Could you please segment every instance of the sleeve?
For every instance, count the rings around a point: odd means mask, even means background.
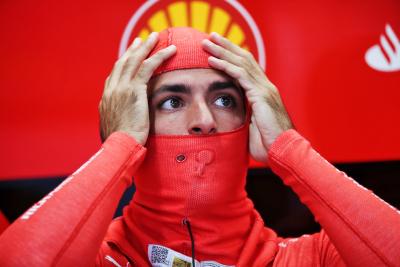
[[[0,236],[1,234],[9,225],[9,223],[7,219],[1,211],[0,209]]]
[[[271,147],[268,155],[271,168],[288,185],[296,192],[302,202],[309,207],[315,217],[319,222],[343,260],[349,266],[400,266],[400,212],[382,200],[342,172],[338,170],[317,153],[304,138],[294,130],[290,130],[281,134]]]
[[[132,182],[132,175],[144,158],[146,150],[131,137],[121,132],[114,132],[106,141],[98,152],[60,185],[19,217],[0,237],[0,266],[6,267],[11,266],[93,266],[98,252],[120,198],[124,191]]]
[[[285,266],[307,267],[311,266],[315,267],[319,266],[342,267],[346,266],[339,254],[327,235],[323,229],[321,232],[311,235],[307,235],[307,234],[297,238],[288,238],[281,240],[278,244],[278,251],[275,257],[273,267],[287,267]]]

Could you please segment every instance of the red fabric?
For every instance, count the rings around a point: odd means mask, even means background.
[[[347,266],[400,266],[400,212],[386,203],[371,192],[337,169],[318,154],[303,137],[293,130],[289,130],[280,136],[278,141],[273,144],[269,153],[271,169],[280,176],[286,184],[290,186],[299,196],[302,202],[308,206],[337,249]],[[290,250],[280,255],[293,254]],[[300,266],[294,264],[290,266]]]
[[[182,220],[189,220],[194,235],[196,260],[213,260],[228,265],[234,265],[241,261],[243,266],[250,266],[256,256],[261,257],[266,265],[268,258],[272,257],[271,251],[259,249],[255,250],[252,245],[247,249],[243,250],[243,245],[247,240],[259,242],[277,239],[273,231],[263,230],[263,222],[245,191],[245,181],[248,164],[248,123],[237,130],[232,132],[212,135],[206,137],[189,135],[179,136],[151,136],[147,143],[148,154],[144,162],[135,174],[135,184],[137,190],[132,201],[129,206],[125,208],[123,218],[113,223],[105,240],[111,242],[127,252],[128,256],[141,266],[146,264],[148,256],[148,244],[161,245],[187,255],[191,255],[191,242],[187,227]],[[249,253],[253,254],[253,258],[246,258]],[[250,234],[252,227],[254,232]]]
[[[123,192],[131,183],[132,174],[143,159],[145,149],[130,137],[122,133],[114,133],[110,137],[93,157],[52,192],[27,211],[11,225],[5,231],[0,237],[0,266],[4,267],[9,266],[91,266],[98,251],[119,200]]]
[[[202,40],[209,39],[209,35],[192,28],[186,27],[176,27],[164,30],[159,33],[159,41],[151,53],[150,56],[162,49],[170,45],[175,45],[177,49],[176,53],[156,70],[153,75],[156,75],[164,72],[181,69],[204,68],[211,68],[208,62],[208,57],[211,55],[205,51],[201,46]]]
[[[7,219],[1,211],[0,212],[0,235],[9,225],[9,223]]]
[[[195,142],[196,138],[188,136],[182,141],[179,137],[169,136],[164,139],[151,139],[148,147],[150,156],[138,170],[136,182],[138,191],[130,205],[124,211],[123,217],[113,222],[105,240],[121,250],[136,266],[148,266],[147,245],[152,244],[163,245],[186,255],[190,256],[190,241],[187,231],[180,221],[187,217],[191,220],[196,243],[196,260],[214,260],[226,265],[249,266],[313,266],[400,266],[400,259],[397,255],[399,238],[390,238],[393,236],[400,237],[400,216],[398,212],[331,165],[312,149],[309,143],[294,130],[290,130],[281,135],[270,150],[269,159],[272,169],[290,186],[299,194],[302,201],[312,210],[324,229],[321,233],[288,239],[277,238],[271,229],[266,228],[252,205],[231,200],[244,194],[244,184],[235,186],[235,181],[241,181],[245,178],[240,170],[243,163],[241,148],[234,146],[242,143],[245,137],[240,135],[241,131],[223,136],[225,144],[222,148],[215,143],[219,138],[209,138],[206,143]],[[209,165],[206,179],[215,180],[209,184],[205,181],[196,179],[198,163],[193,159],[200,151],[211,148],[219,155],[216,167]],[[186,164],[176,162],[175,156],[186,153],[182,151],[189,151]],[[214,201],[231,199],[220,206]],[[371,218],[383,218],[375,223],[371,223]],[[219,191],[230,185],[229,192]],[[238,162],[230,157],[238,154]],[[204,191],[197,192],[200,183]],[[237,243],[239,247],[232,246],[229,242]],[[223,169],[217,175],[214,171],[219,169]],[[210,194],[202,199],[202,194]],[[225,167],[224,159],[229,161]],[[192,218],[190,211],[195,211]],[[181,185],[188,182],[187,187]]]
[[[272,266],[344,266],[344,262],[349,266],[400,266],[400,259],[398,255],[400,248],[400,216],[399,212],[337,170],[312,149],[309,143],[293,129],[282,134],[273,145],[269,153],[270,164],[273,170],[290,186],[299,194],[300,198],[312,211],[324,230],[320,233],[295,239],[286,239],[276,238],[273,231],[265,227],[260,219],[256,218],[249,230],[238,259],[236,266]],[[111,220],[111,216],[124,189],[129,185],[131,176],[141,163],[145,150],[132,139],[122,133],[115,133],[109,138],[96,156],[61,186],[23,215],[0,236],[0,266],[92,266],[97,252],[97,266],[115,266],[110,257],[123,267],[128,261],[138,266],[149,266],[144,260],[131,258],[131,249],[117,244],[121,242],[126,242],[131,236],[119,237],[115,226],[125,221],[125,217],[120,218],[110,225],[107,236],[116,236],[117,245],[104,240],[99,251],[101,241]],[[129,224],[122,223],[126,228]],[[133,218],[138,221],[142,218]],[[124,231],[129,232],[125,227]]]

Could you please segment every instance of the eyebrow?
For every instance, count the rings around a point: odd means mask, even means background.
[[[168,85],[163,85],[158,88],[152,93],[151,92],[150,98],[152,98],[162,93],[169,92],[175,93],[179,93],[190,94],[190,89],[187,85],[183,84],[172,84],[170,85],[166,84]]]
[[[209,89],[210,92],[215,91],[221,90],[225,89],[230,88],[234,89],[240,96],[242,96],[242,92],[241,91],[236,84],[232,81],[226,81],[220,82],[222,81],[217,81],[210,84]]]
[[[153,98],[158,95],[162,93],[168,92],[171,93],[178,93],[189,94],[191,93],[190,86],[189,86],[185,84],[167,84],[161,86],[155,90],[154,91],[150,96],[150,98]],[[233,81],[216,81],[212,83],[208,86],[208,90],[211,92],[225,89],[230,88],[234,89],[240,96],[242,96],[242,92],[241,91],[236,85]]]

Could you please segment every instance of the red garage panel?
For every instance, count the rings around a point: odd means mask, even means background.
[[[218,11],[229,19],[227,29],[236,23],[243,31],[243,45],[252,51],[261,62],[264,54],[267,75],[279,89],[290,114],[299,132],[309,139],[315,148],[327,159],[334,162],[356,162],[394,160],[400,160],[400,127],[398,123],[400,112],[400,1],[394,1],[309,1],[294,3],[290,1],[204,1],[195,1],[209,7],[206,25],[212,25],[213,14]],[[102,93],[103,83],[119,54],[125,34],[130,33],[129,40],[145,28],[152,30],[149,20],[160,11],[165,12],[169,24],[173,23],[170,12],[179,2],[187,12],[187,23],[191,24],[198,9],[192,9],[193,1],[74,1],[70,2],[44,0],[39,2],[25,1],[5,1],[0,7],[0,31],[2,38],[0,45],[0,163],[0,179],[67,175],[88,159],[99,147],[97,105]]]

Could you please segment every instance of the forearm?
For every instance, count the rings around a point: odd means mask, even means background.
[[[400,215],[398,211],[380,199],[370,191],[358,184],[344,173],[339,171],[319,155],[316,151],[312,149],[309,143],[293,129],[282,134],[272,146],[269,152],[269,159],[272,170],[280,176],[287,185],[291,186],[301,199],[310,209],[321,224],[343,259],[350,266],[400,266],[400,259],[398,255],[400,248]]]
[[[121,133],[116,133],[107,140],[99,151],[86,163],[54,190],[28,210],[7,229],[0,237],[0,250],[2,254],[0,261],[0,266],[84,266],[93,265],[95,257],[120,198],[127,186],[131,184],[132,174],[144,157],[145,149],[131,138]]]

